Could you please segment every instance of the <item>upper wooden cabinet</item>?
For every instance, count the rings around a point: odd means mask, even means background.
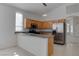
[[[60,19],[59,18],[58,23],[64,23],[65,21],[65,19]]]
[[[24,28],[31,28],[31,24],[33,24],[37,25],[37,28],[40,29],[47,29],[54,28],[51,26],[55,23],[63,23],[64,21],[64,19],[62,19],[51,21],[43,21],[35,20],[27,18],[27,19],[24,20]]]
[[[24,28],[31,28],[31,24],[35,24],[39,30],[40,27],[41,29],[41,22],[36,20],[25,19],[27,20],[25,21],[24,22]],[[26,23],[26,24],[25,25],[25,23]]]
[[[26,27],[26,19],[24,19],[23,26],[25,29]]]
[[[46,29],[50,28],[50,24],[48,22],[35,20],[25,19],[24,22],[24,28],[31,28],[31,24],[33,24],[37,25],[37,28],[40,29]]]
[[[32,19],[31,24],[35,24],[39,30],[40,29],[42,28],[41,24],[42,26],[42,22],[41,21],[33,20]]]
[[[38,29],[42,29],[42,22],[38,21],[37,23],[38,27]]]
[[[31,22],[32,24],[31,20],[27,20],[27,18],[25,22],[24,20],[25,24],[24,27],[27,28],[31,28]]]
[[[42,29],[49,29],[50,27],[50,23],[46,22],[42,22]]]

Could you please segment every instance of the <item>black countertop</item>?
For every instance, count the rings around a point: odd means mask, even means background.
[[[53,37],[55,36],[51,34],[45,35],[47,34],[39,34],[31,33],[23,31],[21,32],[16,32],[14,33],[19,34],[23,36],[29,35],[30,36],[34,36],[38,37],[47,38],[51,36],[52,37]]]

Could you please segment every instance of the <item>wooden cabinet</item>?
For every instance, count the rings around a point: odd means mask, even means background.
[[[42,22],[41,21],[33,20],[32,19],[31,24],[35,24],[39,30],[40,29],[42,28],[41,24],[42,26]]]
[[[32,24],[31,20],[26,20],[26,28],[31,28],[31,22]]]
[[[26,19],[24,19],[23,26],[25,29],[26,27]]]
[[[37,23],[38,25],[38,29],[42,29],[42,22],[38,21]]]
[[[28,19],[25,19],[24,22],[24,28],[31,28],[31,24],[35,24],[36,25],[38,29],[47,29],[51,28],[50,25],[51,24],[45,21],[41,21]]]
[[[24,28],[30,28],[31,26],[31,24],[33,24],[37,25],[38,29],[49,29],[53,27],[51,26],[55,23],[63,23],[64,21],[64,19],[59,19],[58,21],[54,20],[56,21],[42,21],[31,19],[28,18],[24,20]]]
[[[53,42],[54,38],[53,40],[53,37],[49,36],[48,39],[48,56],[50,56],[54,54]]]
[[[50,27],[50,23],[46,22],[43,22],[42,25],[42,29],[49,29]]]
[[[65,21],[65,19],[60,19],[59,18],[58,23],[64,23]]]

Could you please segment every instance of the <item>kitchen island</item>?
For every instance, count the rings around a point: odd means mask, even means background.
[[[26,33],[16,33],[17,39],[17,45],[22,48],[33,54],[37,56],[49,56],[53,55],[53,35],[49,35],[37,34],[30,33],[24,32]]]

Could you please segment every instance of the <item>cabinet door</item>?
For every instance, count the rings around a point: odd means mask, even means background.
[[[33,23],[29,20],[26,20],[26,28],[31,28],[31,23]]]
[[[31,24],[33,24],[37,25],[37,28],[40,29],[47,29],[51,28],[50,23],[41,21],[33,20],[26,19],[28,20],[25,21],[26,23],[25,27],[28,28],[32,27],[31,26]]]
[[[32,23],[36,25],[38,29],[41,29],[42,27],[42,22],[40,21],[33,21]]]
[[[50,28],[50,24],[47,22],[43,22],[43,29],[49,29]]]
[[[38,29],[42,29],[42,22],[37,22],[38,24]]]
[[[23,25],[24,23],[23,27],[26,28],[26,19],[24,19]]]

